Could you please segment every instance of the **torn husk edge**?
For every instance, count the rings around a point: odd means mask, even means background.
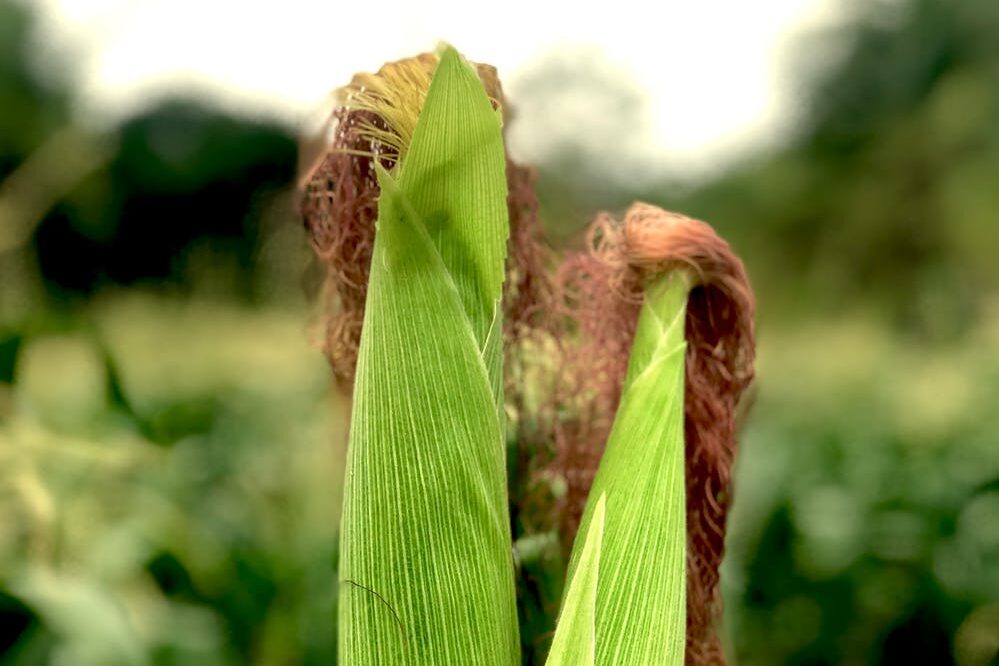
[[[736,416],[739,399],[753,379],[755,301],[743,264],[727,244],[705,223],[643,203],[634,203],[620,222],[605,214],[599,215],[589,229],[587,250],[567,256],[556,277],[556,289],[565,317],[576,325],[580,343],[566,350],[555,401],[571,405],[579,417],[556,427],[556,469],[565,476],[568,490],[562,525],[564,543],[572,543],[618,405],[645,284],[656,275],[675,270],[685,271],[692,279],[685,325],[685,467],[687,506],[687,665],[724,664],[724,656],[715,626],[720,614],[719,568],[723,554],[726,514],[731,501],[731,473],[736,444]]]

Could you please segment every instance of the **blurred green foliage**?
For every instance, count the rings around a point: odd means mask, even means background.
[[[835,45],[847,45],[848,52],[834,67],[809,73],[812,83],[792,145],[668,203],[712,221],[744,254],[756,283],[767,297],[763,305],[770,313],[814,317],[864,304],[883,312],[888,326],[933,342],[961,336],[980,313],[984,297],[999,284],[999,188],[994,187],[999,163],[999,4],[974,0],[913,0],[875,6],[858,22],[823,35],[810,35],[802,50],[832,51]]]
[[[221,281],[225,292],[246,298],[254,297],[253,262],[259,240],[265,237],[269,200],[291,180],[296,152],[295,144],[284,129],[258,122],[231,118],[188,101],[168,101],[125,122],[113,136],[116,148],[104,167],[85,177],[65,200],[59,201],[40,223],[34,238],[39,268],[49,290],[89,293],[100,286],[170,279],[185,286]]]
[[[985,664],[998,653],[999,623],[969,628],[958,643],[953,638],[974,609],[994,607],[999,598],[999,433],[993,413],[999,388],[999,318],[993,300],[992,313],[959,343],[931,347],[888,333],[879,320],[859,317],[819,321],[779,333],[764,333],[760,351],[758,400],[744,436],[736,476],[736,502],[730,521],[724,576],[728,629],[740,664],[929,663]],[[972,642],[992,640],[991,652],[975,657]]]
[[[90,136],[71,123],[71,92],[35,77],[27,38],[32,18],[18,3],[0,0],[0,664],[331,664],[335,658],[336,540],[345,407],[329,398],[326,365],[305,339],[310,315],[301,289],[308,248],[288,211],[294,146],[284,129],[179,101],[146,110],[106,136]],[[759,379],[739,458],[724,577],[727,643],[738,664],[996,664],[999,633],[999,330],[999,4],[977,0],[910,0],[876,4],[834,33],[810,37],[806,50],[844,52],[830,67],[800,72],[808,84],[802,122],[785,146],[695,188],[616,189],[620,204],[635,196],[710,220],[745,258],[760,299]],[[541,653],[560,593],[562,559],[546,535],[528,535],[517,544],[527,654]],[[607,184],[597,167],[570,174],[572,162],[554,156],[541,172],[560,197],[550,211],[584,209]],[[18,172],[46,184],[52,196],[9,186]]]
[[[342,412],[329,408],[326,370],[303,340],[300,312],[254,310],[226,303],[121,292],[95,300],[79,315],[91,322],[90,330],[35,336],[19,352],[14,383],[5,394],[7,414],[0,431],[0,511],[5,524],[0,536],[0,610],[4,664],[329,664],[334,659],[335,543],[341,453],[332,443],[344,439]]]

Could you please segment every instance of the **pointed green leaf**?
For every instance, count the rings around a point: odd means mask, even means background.
[[[381,199],[355,383],[341,531],[340,661],[349,665],[519,664],[517,625],[507,501],[501,403],[502,349],[494,340],[501,330],[499,303],[507,232],[505,159],[499,123],[474,72],[450,48],[441,57],[398,181],[380,170]]]
[[[401,169],[399,183],[424,223],[457,287],[480,347],[484,349],[505,275],[504,266],[508,233],[507,188],[505,172],[505,156],[499,120],[476,74],[450,46],[443,51],[422,112],[436,122],[418,122],[412,143]]]
[[[646,290],[646,301],[641,312],[622,398],[578,534],[585,535],[598,514],[599,499],[607,495],[596,609],[596,665],[651,664],[674,666],[683,665],[686,627],[685,596],[685,513],[683,404],[685,351],[684,328],[688,282],[681,273],[663,276]],[[577,535],[569,571],[570,589],[584,572],[585,545]]]
[[[605,495],[601,495],[594,510],[574,577],[567,592],[547,662],[548,666],[588,666],[595,663],[596,646],[595,623],[600,560],[605,519]]]

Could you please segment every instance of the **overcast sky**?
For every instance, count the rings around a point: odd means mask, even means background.
[[[512,0],[480,4],[460,0],[353,2],[302,0],[24,0],[40,9],[44,17],[39,38],[41,50],[66,57],[80,88],[81,113],[93,123],[127,114],[173,90],[192,90],[232,108],[273,115],[300,127],[321,105],[332,89],[346,82],[355,71],[376,69],[381,63],[433,48],[441,40],[448,40],[472,60],[495,64],[515,105],[518,82],[529,75],[531,64],[564,48],[589,48],[648,95],[649,130],[638,140],[648,151],[668,155],[670,163],[694,170],[705,169],[775,141],[794,116],[793,60],[809,57],[797,36],[843,19],[845,0],[662,0],[558,3],[541,0]],[[520,135],[520,151],[529,153],[543,141],[529,131]]]

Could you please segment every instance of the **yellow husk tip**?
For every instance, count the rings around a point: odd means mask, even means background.
[[[412,139],[432,78],[444,49],[440,47],[436,53],[427,53],[385,64],[375,73],[360,73],[353,76],[351,83],[335,91],[337,105],[352,111],[366,111],[374,115],[379,121],[363,120],[358,123],[356,134],[371,141],[372,151],[366,154],[371,157],[388,158],[396,163],[403,159]],[[502,93],[495,68],[476,63],[475,68],[495,108],[502,108]]]

